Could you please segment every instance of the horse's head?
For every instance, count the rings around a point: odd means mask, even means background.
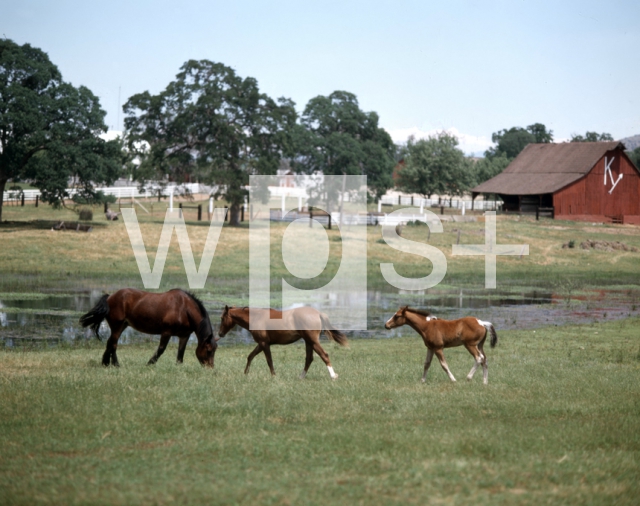
[[[199,344],[196,350],[196,355],[201,364],[213,368],[214,364],[214,357],[218,346],[216,340],[214,339],[212,326],[208,314],[201,321],[196,331],[196,336],[197,334]]]
[[[385,329],[391,329],[402,326],[406,323],[406,310],[409,308],[406,306],[399,308],[399,309],[385,324]]]
[[[234,322],[230,312],[231,309],[235,307],[229,308],[229,306],[225,306],[225,309],[221,317],[221,321],[218,332],[219,338],[223,337],[235,326],[235,322]]]

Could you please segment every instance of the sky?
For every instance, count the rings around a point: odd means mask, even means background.
[[[294,100],[300,113],[311,98],[341,89],[355,94],[363,111],[377,111],[381,124],[399,144],[409,136],[424,137],[445,130],[456,135],[464,152],[479,155],[491,145],[492,132],[541,122],[553,131],[556,142],[587,131],[606,132],[619,139],[640,133],[640,3],[635,0],[615,1],[492,1],[292,1],[146,1],[0,0],[0,35],[20,44],[28,43],[45,51],[61,71],[64,79],[77,86],[84,85],[100,98],[110,130],[122,130],[122,106],[131,95],[142,92],[159,93],[174,79],[182,64],[191,59],[206,59],[232,67],[240,76],[257,78],[261,90],[274,98],[283,96]]]

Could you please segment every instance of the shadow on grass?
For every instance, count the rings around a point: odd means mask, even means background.
[[[62,220],[31,220],[29,221],[4,221],[0,222],[0,231],[5,232],[11,232],[17,230],[49,230],[61,223],[63,221],[66,227],[64,231],[74,231],[79,226],[104,227],[108,224],[90,221],[83,222]]]

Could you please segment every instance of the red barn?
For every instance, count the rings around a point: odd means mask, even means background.
[[[625,148],[621,142],[580,142],[556,144],[529,144],[502,173],[474,188],[472,192],[474,198],[481,193],[498,194],[504,202],[503,209],[507,211],[534,212],[539,208],[552,208],[555,218],[582,221],[640,224],[640,173],[624,152]]]

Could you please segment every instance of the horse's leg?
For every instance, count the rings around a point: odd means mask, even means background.
[[[486,355],[483,350],[484,340],[483,340],[478,347],[479,351],[481,355],[483,371],[483,384],[488,384],[488,364]]]
[[[304,369],[300,376],[300,379],[304,379],[313,360],[313,342],[305,338],[306,356]]]
[[[187,337],[180,337],[179,340],[179,344],[177,356],[177,363],[182,364],[185,351],[187,343],[189,339],[188,335]]]
[[[433,351],[439,360],[442,367],[449,377],[452,382],[456,382],[455,378],[448,367],[447,363],[444,357],[444,355],[442,349],[437,349]]]
[[[119,338],[121,334],[127,326],[127,322],[114,322],[113,325],[110,321],[109,324],[111,330],[111,334],[107,342],[105,351],[103,355],[102,362],[103,366],[108,366],[111,364],[118,368],[119,366],[116,351]]]
[[[330,361],[329,356],[326,352],[321,346],[319,342],[319,337],[320,331],[317,331],[315,338],[312,342],[313,342],[313,349],[320,357],[323,360],[327,367],[331,378],[334,379],[338,378],[338,375],[334,371]]]
[[[251,363],[254,357],[263,351],[263,350],[260,345],[257,345],[255,349],[251,352],[247,358],[247,362],[244,373],[248,374],[250,366]]]
[[[148,363],[149,366],[155,364],[160,357],[164,352],[169,341],[171,337],[171,331],[161,334],[160,343],[155,353],[151,358]]]
[[[473,377],[477,369],[483,362],[482,358],[483,354],[479,351],[478,347],[471,345],[464,345],[469,352],[474,358],[474,364],[472,368],[467,376],[467,380],[472,380]]]
[[[427,372],[431,364],[431,363],[434,353],[431,349],[428,349],[426,358],[424,366],[424,370],[423,375],[421,380],[423,383],[426,382],[426,378]]]
[[[268,343],[264,343],[264,342],[260,344],[262,348],[264,353],[272,376],[276,375],[273,365],[273,363],[270,348],[270,344]]]

